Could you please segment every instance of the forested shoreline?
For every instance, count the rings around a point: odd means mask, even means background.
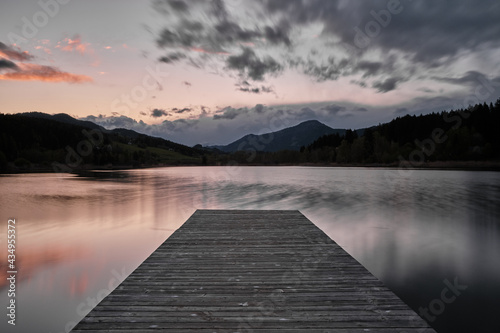
[[[441,167],[497,169],[500,162],[500,98],[493,104],[477,104],[468,108],[416,116],[408,115],[396,118],[389,122],[361,130],[346,130],[344,134],[323,135],[310,144],[297,150],[285,150],[274,152],[262,152],[247,146],[246,150],[230,153],[204,148],[200,145],[189,147],[166,140],[122,129],[110,131],[103,128],[59,121],[37,116],[0,114],[0,172],[48,171],[67,172],[80,169],[103,168],[110,169],[184,165],[307,165],[390,167]]]
[[[345,135],[334,134],[322,136],[309,145],[301,147],[299,151],[258,152],[251,149],[227,155],[218,156],[218,161],[224,163],[233,160],[241,164],[327,164],[350,165],[408,165],[417,167],[448,162],[455,165],[459,165],[459,161],[469,162],[474,161],[498,161],[500,157],[500,98],[493,104],[479,104],[463,109],[420,115],[408,115],[396,118],[390,122],[364,129],[362,135],[358,135],[359,131],[347,130]]]

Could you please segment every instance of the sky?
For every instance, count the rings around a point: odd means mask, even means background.
[[[158,0],[144,1],[120,0],[60,0],[18,1],[0,0],[0,113],[18,113],[36,111],[52,114],[65,113],[80,119],[91,120],[107,128],[123,127],[189,145],[227,144],[249,133],[260,134],[295,125],[306,120],[316,119],[334,128],[362,128],[383,123],[400,116],[463,108],[478,103],[496,101],[500,96],[500,4],[497,0],[471,1],[393,0],[362,1],[358,0]]]

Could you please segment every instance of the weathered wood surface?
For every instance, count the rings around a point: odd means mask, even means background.
[[[367,270],[298,211],[197,210],[191,217],[128,277],[125,281],[86,316],[72,332],[143,332],[147,331],[180,332],[361,332],[434,332],[423,320]]]

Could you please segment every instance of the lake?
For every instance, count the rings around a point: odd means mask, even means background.
[[[1,241],[0,302],[3,311],[0,332],[67,332],[130,273],[198,208],[229,209],[298,209],[367,268],[416,311],[421,313],[438,332],[500,332],[500,174],[495,172],[299,167],[232,167],[178,167],[123,171],[103,171],[80,174],[25,174],[0,176],[0,237]],[[9,219],[16,220],[16,327],[7,324],[8,289],[7,272],[7,224]]]

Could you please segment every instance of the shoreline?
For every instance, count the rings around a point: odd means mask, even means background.
[[[418,170],[433,170],[466,171],[487,171],[500,172],[500,161],[436,161],[434,162],[426,162],[419,166],[415,166],[408,163],[401,165],[397,163],[382,164],[372,163],[347,163],[343,164],[335,163],[298,163],[276,164],[237,164],[231,166],[291,166],[314,167],[347,168],[387,169]],[[177,165],[155,165],[134,167],[130,165],[102,166],[86,165],[83,167],[73,169],[67,172],[55,172],[52,168],[42,167],[32,167],[28,169],[12,169],[7,172],[0,172],[0,175],[18,174],[51,173],[57,173],[72,174],[91,171],[118,171],[135,170],[156,168],[169,167],[209,167],[218,166],[223,167],[226,165],[204,165],[181,164]]]

